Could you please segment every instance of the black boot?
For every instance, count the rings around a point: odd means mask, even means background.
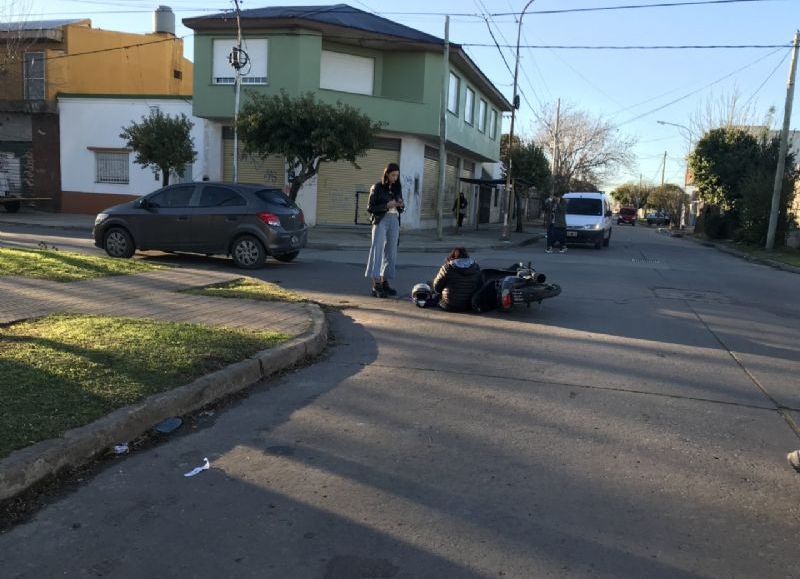
[[[372,285],[371,296],[379,298],[385,298],[386,294],[383,287],[383,283],[378,281],[373,280]]]
[[[382,284],[382,288],[385,295],[388,296],[396,296],[397,294],[397,290],[393,288],[389,285],[388,281],[384,281]]]

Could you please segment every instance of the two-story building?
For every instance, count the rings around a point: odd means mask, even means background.
[[[358,168],[347,162],[323,163],[316,178],[304,184],[297,198],[311,224],[346,225],[365,221],[366,193],[372,183],[378,181],[387,162],[399,162],[407,209],[403,221],[403,227],[431,227],[435,224],[439,169],[439,126],[443,86],[448,86],[447,111],[447,152],[445,212],[448,216],[458,190],[464,191],[470,202],[470,220],[488,221],[500,218],[499,189],[464,183],[459,178],[490,179],[498,177],[502,113],[511,110],[510,104],[458,44],[450,44],[449,71],[444,73],[444,40],[344,4],[327,6],[258,8],[242,11],[240,20],[249,66],[242,79],[243,100],[249,90],[271,95],[284,91],[294,96],[312,91],[321,102],[350,104],[384,125],[372,149],[358,160]],[[184,24],[195,31],[193,115],[209,120],[206,171],[212,179],[231,180],[233,163],[234,72],[228,59],[237,37],[236,18],[227,13],[184,19]],[[239,180],[286,186],[289,177],[285,160],[278,157],[265,160],[239,159]]]
[[[34,192],[36,196],[53,198],[51,209],[90,212],[96,208],[80,195],[62,194],[59,146],[60,142],[57,95],[63,93],[86,95],[146,95],[191,97],[193,72],[192,63],[183,57],[183,40],[174,36],[174,15],[169,8],[159,8],[155,15],[156,29],[149,35],[94,29],[89,19],[38,21],[0,24],[0,123],[0,185],[17,193]],[[87,124],[85,131],[91,133],[94,126]]]

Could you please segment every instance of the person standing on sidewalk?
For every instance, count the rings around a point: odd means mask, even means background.
[[[562,194],[557,194],[548,200],[547,208],[548,210],[548,219],[547,242],[546,253],[552,253],[553,249],[557,243],[560,247],[560,253],[564,253],[567,251],[566,244],[566,207],[567,203]]]
[[[462,227],[466,215],[465,211],[468,205],[468,202],[463,192],[459,192],[459,196],[454,202],[453,206],[452,211],[457,217],[457,223],[458,229]]]
[[[372,232],[371,243],[365,275],[372,280],[372,296],[381,298],[397,295],[397,291],[389,283],[394,279],[400,226],[400,215],[404,209],[404,205],[399,178],[399,164],[389,162],[384,171],[382,180],[371,187],[368,202],[367,211],[371,214]]]

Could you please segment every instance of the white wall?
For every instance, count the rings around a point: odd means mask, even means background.
[[[400,176],[403,195],[406,206],[402,217],[401,224],[404,229],[415,229],[420,227],[421,219],[421,200],[424,165],[424,154],[425,142],[417,138],[405,135],[401,140],[401,147],[399,163],[400,167]]]
[[[150,113],[150,107],[157,106],[165,114],[174,116],[184,112],[194,124],[191,135],[198,158],[192,167],[191,174],[194,180],[201,180],[205,172],[205,120],[192,116],[192,100],[127,97],[121,98],[97,97],[65,97],[59,99],[60,147],[61,165],[61,187],[63,191],[89,193],[143,195],[161,187],[161,180],[156,178],[152,169],[145,169],[134,163],[134,152],[129,156],[129,184],[95,183],[95,154],[89,147],[110,148],[125,148],[125,143],[120,136],[123,127],[139,121]]]

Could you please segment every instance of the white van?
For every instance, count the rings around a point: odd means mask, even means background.
[[[591,243],[598,249],[609,246],[612,230],[612,204],[610,196],[603,192],[570,192],[563,195],[567,202],[566,215],[567,229],[566,234],[568,243]]]

